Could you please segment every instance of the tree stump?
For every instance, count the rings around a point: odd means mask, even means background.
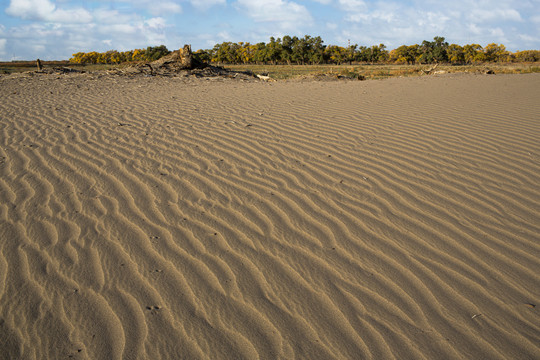
[[[146,63],[142,65],[141,69],[149,66],[151,75],[160,74],[176,73],[181,70],[192,70],[198,68],[204,68],[206,65],[195,60],[192,53],[190,45],[184,45],[184,47],[175,51],[157,60],[150,63]]]
[[[185,44],[187,45],[184,45],[183,49],[179,49],[181,58],[181,65],[187,69],[192,69],[193,67],[193,53],[192,55],[191,45]]]

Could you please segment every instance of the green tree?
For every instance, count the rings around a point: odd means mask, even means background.
[[[308,43],[308,54],[307,54],[309,61],[313,64],[321,64],[324,60],[324,55],[325,45],[323,45],[323,41],[320,36],[314,37],[308,37],[306,34],[306,40]]]
[[[439,63],[448,61],[448,57],[447,50],[449,46],[444,37],[435,36],[433,41],[424,40],[419,48],[421,53],[419,57],[420,62],[427,63],[431,63],[435,62]]]
[[[349,45],[346,49],[346,61],[349,62],[349,65],[352,65],[352,62],[356,60],[357,51],[358,45],[356,44],[352,45]]]
[[[360,46],[357,51],[356,56],[356,60],[360,62],[368,62],[370,61],[371,51],[367,46]]]
[[[267,48],[265,43],[264,42],[260,42],[253,46],[253,58],[256,63],[266,63],[267,57]]]
[[[282,42],[281,60],[286,62],[290,65],[293,60],[293,47],[295,40],[288,35],[287,35],[283,37]],[[295,36],[296,40],[298,39]]]
[[[266,55],[265,60],[271,62],[269,63],[275,64],[279,61],[281,57],[282,49],[281,39],[279,37],[277,40],[273,37],[271,37],[269,42],[266,46]]]
[[[238,44],[230,42],[222,42],[224,43],[214,45],[215,56],[213,59],[213,61],[224,63],[236,63],[240,60],[237,57],[237,49],[239,46]]]
[[[310,60],[311,52],[311,36],[306,35],[302,38],[297,38],[295,35],[293,38],[293,45],[292,49],[293,51],[292,56],[294,61],[298,64],[302,64],[303,65]]]
[[[386,47],[384,44],[374,45],[369,48],[362,49],[364,54],[360,56],[366,61],[372,63],[379,63],[386,62],[389,58],[389,53],[386,49]]]
[[[447,62],[448,60],[448,55],[447,50],[449,46],[448,42],[446,42],[444,37],[438,37],[440,36],[434,37],[434,39],[433,43],[434,43],[433,55],[436,62]]]
[[[153,47],[147,47],[145,54],[147,62],[148,61],[154,61],[166,55],[170,54],[170,52],[166,47],[165,45],[162,45]]]
[[[201,63],[207,63],[211,62],[211,55],[210,51],[201,49],[196,51],[193,54],[195,60]]]
[[[304,37],[304,39],[299,39],[299,38],[295,36],[291,39],[293,40],[292,47],[292,60],[298,64],[302,64],[303,66],[307,60],[308,47],[309,45]]]

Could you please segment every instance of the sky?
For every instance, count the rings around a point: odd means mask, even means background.
[[[436,36],[444,36],[448,42],[462,45],[476,43],[484,46],[490,43],[504,44],[509,51],[540,49],[540,0],[511,1],[507,0],[398,0],[390,1],[368,0],[142,0],[118,0],[114,1],[92,0],[0,0],[0,61],[44,59],[49,60],[68,60],[73,53],[80,52],[116,50],[123,51],[165,44],[170,51],[191,43],[193,50],[210,48],[225,41],[254,43],[268,42],[270,37],[295,36],[321,36],[325,44],[345,46],[349,43],[369,46],[384,43],[389,50],[404,45],[420,44],[424,40],[431,40]]]

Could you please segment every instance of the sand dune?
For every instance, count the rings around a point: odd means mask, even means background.
[[[0,344],[1,359],[538,359],[540,349],[540,228],[540,75],[453,75],[358,82],[301,82],[247,83],[236,81],[188,81],[178,78],[124,78],[88,74],[63,76],[46,75],[0,77]]]

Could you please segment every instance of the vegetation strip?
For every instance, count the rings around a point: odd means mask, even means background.
[[[478,44],[470,44],[463,46],[446,42],[444,37],[437,36],[431,41],[424,40],[420,45],[403,45],[389,52],[384,44],[375,45],[368,47],[355,44],[345,47],[334,45],[325,45],[320,36],[314,37],[306,35],[302,38],[287,36],[281,38],[271,37],[268,43],[251,44],[247,42],[225,42],[215,45],[212,49],[195,51],[194,55],[197,59],[204,62],[234,64],[338,64],[353,63],[420,64],[447,63],[457,65],[502,62],[535,62],[540,61],[540,50],[534,50],[518,51],[514,53],[507,51],[505,45],[492,43],[488,44],[485,48]],[[120,52],[113,50],[104,53],[92,52],[86,53],[82,52],[74,53],[69,62],[77,64],[116,64],[125,62],[154,61],[171,52],[164,46],[159,46]]]

